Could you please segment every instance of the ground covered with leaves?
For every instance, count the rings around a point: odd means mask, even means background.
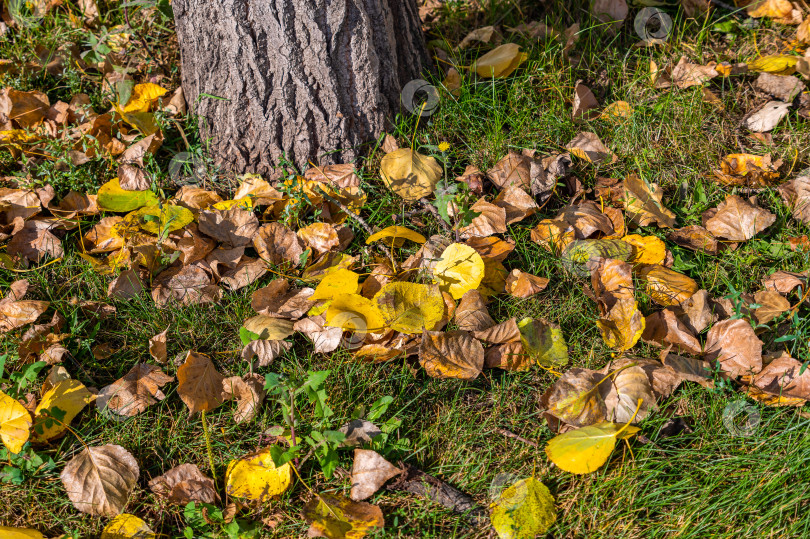
[[[806,4],[769,0],[745,6],[690,0],[654,11],[623,2],[425,1],[420,9],[436,66],[427,101],[405,103],[393,126],[355,163],[280,168],[272,178],[228,173],[211,163],[179,84],[179,63],[170,2],[9,2],[0,29],[0,169],[0,344],[0,530],[4,537],[584,537],[798,537],[810,534],[809,410],[810,144],[810,20]]]

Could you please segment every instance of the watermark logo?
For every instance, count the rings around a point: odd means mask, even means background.
[[[673,23],[671,18],[668,14],[657,8],[653,7],[646,7],[638,12],[634,20],[634,28],[637,35],[641,38],[642,42],[648,45],[662,44],[666,42],[670,35],[673,27]]]
[[[44,18],[47,8],[44,3],[35,3],[28,0],[6,0],[6,8],[10,16],[19,27],[28,28],[32,28],[40,25]]]
[[[528,493],[528,489],[525,484],[520,484],[510,496],[508,500],[501,499],[504,491],[518,482],[523,477],[509,473],[498,473],[491,483],[488,492],[491,503],[499,502],[507,502],[511,508],[516,508],[520,506],[526,498]]]
[[[197,154],[186,152],[180,152],[173,157],[168,166],[168,172],[172,182],[176,185],[197,185],[203,182],[208,176],[208,170],[205,160]]]
[[[406,109],[413,114],[423,117],[428,117],[434,113],[438,108],[440,100],[439,93],[437,89],[425,80],[420,79],[416,79],[407,83],[403,88],[401,94],[401,102]]]
[[[730,403],[724,408],[722,416],[724,425],[726,429],[732,436],[739,437],[750,437],[755,433],[761,421],[761,417],[759,412],[756,407],[748,403],[743,398]]]

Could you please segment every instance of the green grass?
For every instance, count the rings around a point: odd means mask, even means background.
[[[538,398],[556,378],[539,367],[523,374],[488,370],[474,382],[431,379],[413,360],[376,364],[357,363],[347,352],[313,355],[306,340],[296,335],[293,349],[261,372],[296,373],[330,368],[326,387],[338,424],[385,395],[395,398],[387,415],[403,420],[395,438],[410,440],[411,451],[393,455],[467,491],[481,504],[489,503],[491,486],[505,477],[535,475],[549,486],[557,501],[560,516],[549,537],[798,537],[810,535],[810,419],[801,410],[766,407],[751,401],[763,420],[751,437],[732,437],[723,425],[723,409],[742,394],[685,384],[640,426],[649,442],[618,446],[608,466],[588,476],[574,476],[552,467],[541,448],[553,435],[544,422]],[[734,26],[731,39],[711,26],[729,15],[720,10],[707,22],[686,21],[670,9],[677,32],[665,47],[633,49],[636,38],[629,23],[614,37],[587,18],[587,2],[577,1],[546,7],[534,2],[487,2],[480,11],[466,9],[462,2],[447,2],[429,37],[455,44],[472,28],[495,23],[505,27],[540,19],[560,30],[575,21],[583,23],[575,66],[564,60],[559,40],[540,43],[515,38],[530,54],[529,62],[507,80],[479,81],[466,77],[459,97],[446,99],[428,120],[398,116],[395,131],[402,145],[414,137],[417,148],[449,141],[448,177],[455,178],[469,163],[486,170],[511,149],[533,148],[543,155],[560,151],[581,130],[594,130],[620,158],[615,165],[596,167],[577,161],[573,173],[590,189],[598,176],[621,177],[635,172],[665,188],[665,203],[678,216],[678,225],[700,224],[700,214],[736,190],[719,186],[710,175],[722,156],[744,150],[785,160],[786,180],[809,165],[810,126],[793,112],[773,133],[773,147],[750,139],[738,125],[743,115],[762,101],[752,93],[750,77],[714,80],[707,86],[723,100],[723,110],[703,101],[701,89],[654,91],[647,79],[650,59],[663,66],[684,55],[695,61],[739,61],[778,51],[779,40],[793,31],[764,21],[757,31]],[[81,440],[71,434],[36,452],[55,461],[56,469],[33,474],[20,486],[0,484],[0,524],[35,527],[48,535],[96,536],[107,521],[74,510],[57,475],[67,461],[85,444],[117,443],[131,451],[141,466],[141,477],[126,509],[169,538],[184,526],[183,509],[169,505],[148,491],[147,481],[180,463],[193,462],[222,485],[227,462],[258,447],[261,432],[283,421],[277,405],[265,405],[254,422],[235,425],[230,402],[207,415],[216,470],[209,470],[201,418],[190,416],[170,383],[165,400],[123,423],[107,419],[90,407],[72,423]],[[156,309],[147,294],[130,302],[114,302],[118,313],[97,323],[80,312],[73,299],[105,301],[109,277],[96,275],[76,253],[76,230],[66,237],[67,256],[59,263],[21,275],[0,269],[2,288],[23,275],[32,282],[31,298],[48,300],[68,319],[70,357],[63,362],[70,373],[88,386],[102,388],[148,358],[147,339],[168,327],[169,374],[177,372],[171,359],[191,348],[210,354],[223,375],[245,375],[249,366],[239,358],[238,328],[251,315],[250,294],[270,277],[210,305]],[[509,227],[517,246],[505,265],[551,278],[549,289],[525,301],[500,295],[489,307],[495,320],[536,315],[559,323],[570,345],[571,366],[601,368],[612,356],[596,329],[597,307],[582,291],[589,281],[565,274],[560,260],[529,240],[529,229],[542,218],[552,217],[568,202],[564,196],[553,199],[539,215]],[[777,223],[757,238],[714,258],[667,244],[676,257],[676,266],[718,298],[735,290],[754,293],[762,276],[777,269],[804,271],[810,266],[808,255],[779,248],[789,237],[808,233],[807,227],[796,222],[774,192],[758,193],[758,203],[777,214]],[[488,537],[492,535],[430,502],[401,493],[381,491],[371,499],[383,509],[387,526],[379,537]],[[20,165],[2,151],[1,173],[32,177],[36,184],[52,183],[59,193],[91,189],[115,175],[114,162],[102,158],[65,170],[49,162]],[[602,104],[627,100],[637,111],[629,122],[617,125],[599,119],[581,126],[571,121],[569,100],[578,79],[589,85]],[[266,537],[297,537],[307,532],[299,511],[310,494],[300,483],[280,500],[241,517],[277,520],[276,527],[263,529]],[[103,111],[99,81],[76,72],[60,82],[41,75],[5,76],[2,86],[45,91],[53,101],[85,90]],[[369,201],[363,213],[374,227],[394,224],[392,216],[409,210],[377,180],[379,153],[373,160],[359,163]],[[0,45],[0,56],[23,61],[32,57],[37,44],[51,45],[62,39],[85,43],[88,35],[59,20]],[[162,188],[172,189],[166,169],[171,156],[186,149],[175,124],[165,123],[166,143],[150,166]],[[301,474],[311,490],[348,492],[348,481],[339,474],[328,482],[316,467],[305,466]],[[658,432],[673,417],[685,417],[694,432],[666,438]],[[358,238],[348,250],[371,262],[363,231],[351,223]],[[110,359],[95,361],[89,350],[98,343],[110,343],[117,351]],[[408,223],[423,232],[441,232],[429,215],[420,215]],[[0,353],[14,354],[21,331],[1,336]],[[192,120],[180,123],[195,150],[202,148]],[[166,31],[142,27],[153,50]],[[658,357],[657,349],[640,343],[632,352],[642,357]],[[504,428],[539,444],[537,448],[497,433]],[[457,61],[465,66],[488,47],[463,52]],[[651,313],[655,305],[639,291],[642,312]],[[806,335],[794,358],[809,360]],[[123,22],[121,11],[113,11],[106,21],[109,27]],[[638,232],[666,238],[666,231],[648,227]],[[344,452],[339,466],[351,470],[351,453]],[[176,52],[168,50],[166,65],[176,66]],[[178,83],[176,68],[164,85]],[[772,348],[773,332],[761,337]],[[799,310],[804,326],[808,309]],[[21,367],[10,360],[7,370]]]

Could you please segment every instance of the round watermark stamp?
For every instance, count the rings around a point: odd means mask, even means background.
[[[672,32],[673,22],[670,16],[660,9],[653,7],[646,7],[639,11],[634,20],[634,30],[644,43],[648,45],[662,44],[666,42]]]
[[[761,417],[757,408],[742,399],[729,403],[724,409],[722,415],[724,425],[726,429],[732,436],[739,437],[750,437],[755,433],[761,421]]]
[[[420,79],[414,79],[406,84],[403,88],[401,94],[401,102],[406,109],[413,114],[423,117],[429,117],[438,109],[440,100],[439,93],[436,87],[424,80]]]
[[[491,483],[488,492],[490,501],[494,503],[501,500],[504,491],[508,488],[516,484],[523,477],[518,475],[509,473],[498,473]],[[516,489],[514,495],[509,497],[509,504],[515,507],[519,506],[526,498],[528,491],[524,484],[520,488]]]
[[[203,158],[196,154],[185,152],[179,152],[171,160],[168,166],[168,173],[173,183],[177,185],[197,185],[203,182],[208,176],[208,170],[206,162]]]

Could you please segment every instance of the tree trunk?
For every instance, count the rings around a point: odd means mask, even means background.
[[[283,156],[301,169],[312,159],[317,165],[352,161],[362,150],[359,146],[376,138],[387,127],[386,121],[400,106],[400,89],[430,66],[415,0],[174,0],[173,5],[182,61],[182,85],[192,112],[200,116],[201,133],[217,163],[234,171],[270,174]]]

